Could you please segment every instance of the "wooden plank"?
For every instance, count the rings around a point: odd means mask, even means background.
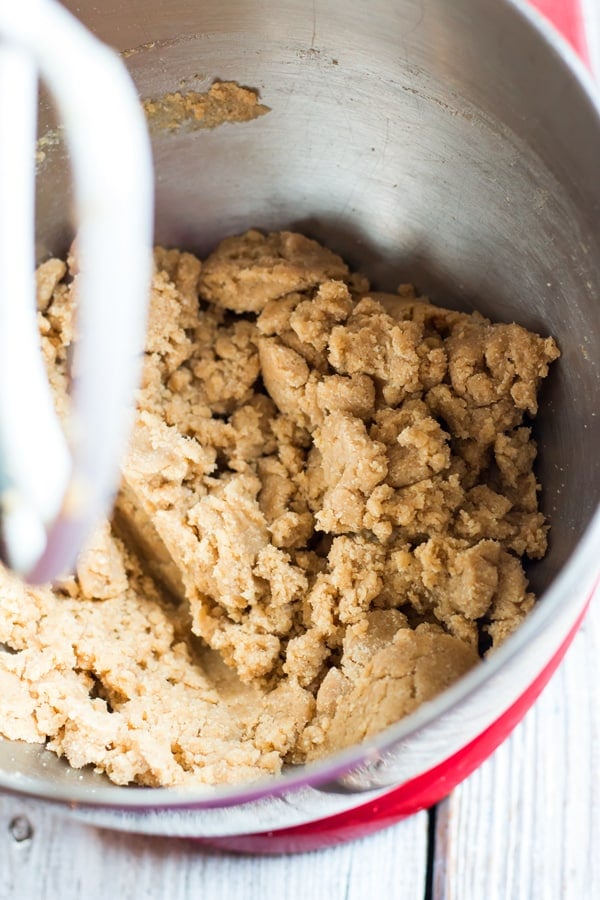
[[[191,841],[119,834],[92,828],[64,819],[35,802],[0,796],[0,900],[145,900],[197,900],[329,900],[364,900],[372,895],[387,900],[421,900],[424,894],[427,845],[427,813],[422,813],[387,830],[360,841],[317,853],[266,858],[213,853],[200,849]]]
[[[433,900],[588,900],[600,898],[600,693],[598,687],[598,660],[600,656],[600,597],[598,597],[565,660],[540,699],[508,741],[488,761],[437,808]]]

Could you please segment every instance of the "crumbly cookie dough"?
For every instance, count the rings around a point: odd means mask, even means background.
[[[298,234],[250,232],[224,241],[204,263],[187,253],[157,248],[144,370],[135,427],[112,524],[102,523],[79,560],[76,575],[51,588],[28,589],[6,572],[0,573],[0,731],[8,738],[42,742],[76,767],[92,765],[119,784],[173,785],[233,783],[278,773],[283,765],[307,762],[374,735],[450,685],[516,628],[533,605],[521,561],[545,554],[547,526],[539,509],[530,423],[537,411],[537,391],[558,351],[554,342],[519,327],[434,306],[406,285],[395,295],[376,293],[334,253]],[[77,270],[51,259],[37,271],[40,332],[58,407],[64,407]]]

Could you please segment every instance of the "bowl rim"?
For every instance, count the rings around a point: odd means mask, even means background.
[[[541,634],[553,619],[557,606],[581,600],[580,584],[595,584],[600,576],[600,502],[573,553],[538,600],[534,608],[517,630],[484,664],[477,666],[440,694],[401,720],[364,742],[333,754],[322,760],[295,767],[277,776],[234,786],[143,787],[134,785],[114,785],[104,776],[98,788],[76,783],[58,785],[49,779],[0,770],[0,791],[71,806],[133,812],[154,811],[198,810],[231,806],[279,796],[296,789],[317,786],[336,779],[371,760],[378,759],[393,746],[427,728],[435,720],[450,712],[506,667],[533,639]],[[525,26],[553,52],[556,66],[562,66],[566,74],[574,80],[600,124],[600,92],[590,72],[570,44],[542,14],[524,0],[503,0]],[[355,793],[356,806],[374,792]],[[394,787],[375,788],[375,793],[382,793]],[[1,743],[13,743],[1,736]]]

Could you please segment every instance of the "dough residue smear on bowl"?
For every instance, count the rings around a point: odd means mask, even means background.
[[[79,559],[76,574],[54,588],[31,589],[4,571],[0,577],[0,731],[6,738],[42,742],[77,768],[90,764],[119,784],[173,785],[234,783],[279,773],[283,764],[302,764],[374,735],[450,685],[517,627],[533,606],[521,560],[545,554],[547,525],[539,510],[530,422],[537,412],[537,391],[558,351],[555,343],[520,327],[434,306],[406,285],[395,295],[375,293],[340,257],[299,234],[251,232],[224,240],[205,262],[180,251],[157,248],[144,371],[135,425],[113,523],[102,523]],[[74,334],[75,264],[51,259],[38,269],[39,325],[58,410],[66,409],[67,361]]]
[[[255,89],[242,86],[234,82],[215,81],[205,93],[191,90],[168,93],[158,98],[144,100],[142,105],[150,128],[153,132],[186,130],[191,131],[205,128],[213,129],[225,123],[247,122],[266,114],[270,111],[269,107],[259,102],[258,93]]]

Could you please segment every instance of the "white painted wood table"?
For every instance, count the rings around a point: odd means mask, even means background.
[[[0,900],[229,900],[441,900],[599,900],[600,891],[600,599],[599,595],[558,672],[515,733],[484,765],[429,814],[424,812],[362,841],[315,853],[268,858],[209,853],[186,841],[117,834],[73,823],[36,803],[0,796]]]

